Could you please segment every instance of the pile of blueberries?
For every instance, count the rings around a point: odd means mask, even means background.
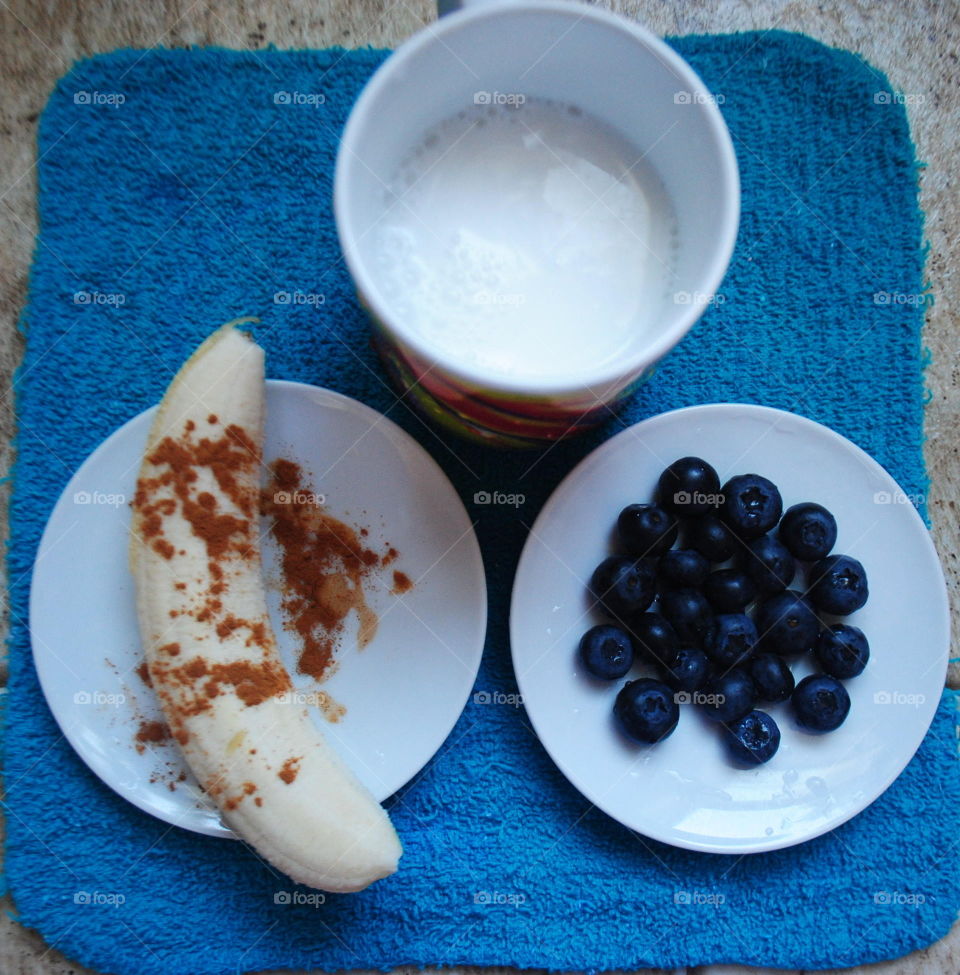
[[[615,698],[614,713],[621,730],[634,741],[651,744],[668,737],[678,724],[680,702],[693,701],[722,730],[731,760],[747,768],[770,760],[780,745],[780,729],[771,715],[755,706],[789,701],[799,727],[815,734],[837,729],[847,717],[851,700],[842,682],[861,674],[869,658],[868,640],[858,627],[836,620],[861,608],[868,598],[868,580],[861,562],[847,555],[831,554],[837,535],[836,521],[827,509],[813,501],[796,504],[784,512],[779,488],[757,473],[734,476],[721,487],[716,470],[700,457],[683,457],[672,464],[660,475],[655,503],[627,505],[616,520],[621,553],[604,559],[592,574],[590,589],[594,603],[610,621],[593,627],[580,639],[579,654],[585,668],[595,678],[612,681],[625,677],[637,661],[654,667],[658,677],[644,677],[625,683]],[[820,671],[796,683],[788,661],[813,656]],[[797,575],[803,588],[789,588]]]

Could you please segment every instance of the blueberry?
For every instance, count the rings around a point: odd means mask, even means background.
[[[604,560],[594,571],[591,582],[592,592],[605,612],[616,619],[625,621],[634,615],[641,613],[649,606],[656,594],[655,571],[649,563],[618,556],[611,556]]]
[[[755,615],[755,619],[761,645],[765,650],[785,655],[796,655],[812,650],[816,642],[820,627],[819,620],[806,598],[799,592],[789,589],[773,595],[761,603]]]
[[[820,667],[826,674],[839,679],[848,679],[859,675],[864,669],[869,659],[869,645],[866,637],[862,630],[854,626],[842,623],[838,623],[822,631],[819,636],[815,650],[815,655]]]
[[[660,506],[678,515],[695,515],[704,513],[716,506],[720,484],[718,475],[714,468],[704,460],[696,457],[684,457],[674,462],[664,470],[659,479],[657,495]]]
[[[685,535],[685,544],[698,552],[712,562],[721,563],[732,557],[739,547],[737,540],[725,523],[717,515],[707,514],[695,519],[690,522]]]
[[[704,696],[702,706],[705,714],[713,720],[726,723],[738,720],[752,710],[756,702],[756,689],[747,673],[739,668],[733,668],[726,673],[718,676],[709,681],[703,691]]]
[[[796,564],[794,557],[784,544],[771,535],[763,535],[749,543],[742,560],[743,568],[754,581],[760,593],[770,594],[781,591],[789,586],[795,574]]]
[[[746,766],[755,766],[769,761],[777,752],[780,742],[780,730],[774,718],[764,711],[752,710],[742,718],[726,725],[725,742],[731,759],[738,764]]]
[[[754,600],[757,594],[757,587],[751,577],[741,570],[733,568],[716,570],[709,575],[703,586],[704,594],[714,610],[721,613],[737,613]]]
[[[659,507],[649,504],[630,504],[620,512],[617,522],[618,536],[625,551],[636,558],[659,555],[670,549],[677,539],[678,531],[678,523],[676,517]]]
[[[785,512],[779,527],[779,537],[796,558],[806,561],[816,561],[827,556],[835,544],[837,536],[837,525],[834,516],[821,505],[811,502],[794,505]]]
[[[593,627],[584,634],[579,643],[579,655],[585,667],[591,675],[603,680],[613,680],[625,676],[632,666],[634,659],[634,648],[630,636],[621,628],[610,625],[599,625]]]
[[[710,567],[709,561],[698,552],[692,549],[674,549],[664,553],[659,560],[657,568],[658,578],[662,588],[699,588],[707,578]]]
[[[747,670],[757,689],[758,697],[761,701],[775,703],[787,700],[794,690],[795,682],[792,672],[783,658],[777,654],[758,653],[747,662]]]
[[[664,680],[673,690],[690,692],[701,690],[711,677],[712,667],[705,653],[697,648],[684,647],[677,650],[674,657],[664,669]]]
[[[653,612],[646,612],[632,618],[630,622],[630,631],[633,636],[635,650],[640,658],[656,663],[663,663],[672,659],[679,645],[679,640],[672,626],[661,614]]]
[[[797,685],[791,697],[791,704],[799,724],[808,731],[823,732],[836,729],[846,719],[850,706],[849,696],[843,685],[833,677],[826,675],[811,675],[801,680]]]
[[[700,592],[690,589],[668,590],[660,595],[659,603],[660,611],[673,628],[682,644],[702,647],[713,625],[713,615],[707,600]]]
[[[779,520],[782,512],[782,500],[779,490],[769,479],[756,474],[746,474],[733,477],[725,483],[721,491],[724,500],[721,509],[722,518],[737,536],[745,540],[756,538],[773,528]]]
[[[812,603],[821,610],[836,615],[847,615],[859,609],[866,603],[868,596],[868,584],[865,569],[859,561],[847,555],[831,555],[815,563],[810,569],[808,577],[808,594]]]
[[[627,683],[618,693],[614,706],[614,714],[623,732],[635,741],[652,744],[669,736],[676,727],[679,717],[679,707],[672,689],[662,682],[648,678],[643,678]]]
[[[756,646],[758,637],[756,628],[752,620],[744,614],[726,614],[715,617],[715,625],[705,645],[706,653],[716,664],[725,669],[744,663],[753,652]]]

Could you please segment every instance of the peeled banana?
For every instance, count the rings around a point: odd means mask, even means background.
[[[232,322],[212,334],[184,364],[164,395],[148,438],[134,500],[130,561],[136,589],[138,618],[150,677],[173,735],[194,775],[218,805],[228,825],[272,864],[298,882],[327,891],[357,891],[395,871],[402,849],[388,815],[336,754],[292,691],[290,678],[281,661],[267,611],[261,567],[258,514],[265,405],[264,353]]]

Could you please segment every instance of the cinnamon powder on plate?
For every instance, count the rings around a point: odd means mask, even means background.
[[[406,573],[399,571],[393,571],[393,587],[390,591],[396,595],[402,594],[408,592],[414,587],[414,583]]]
[[[261,511],[271,522],[271,531],[280,548],[283,579],[282,606],[288,628],[297,635],[300,648],[297,670],[320,682],[331,674],[336,662],[335,653],[349,613],[355,610],[359,619],[358,646],[363,649],[375,636],[380,620],[366,602],[364,583],[386,558],[397,558],[396,550],[391,548],[384,558],[362,541],[364,535],[326,512],[316,501],[299,465],[281,458],[270,466],[270,481],[261,493]]]
[[[153,720],[142,720],[139,726],[135,738],[137,752],[142,754],[148,744],[161,744],[170,738],[170,731],[165,721]]]

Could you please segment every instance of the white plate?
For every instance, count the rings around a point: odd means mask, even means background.
[[[370,530],[366,543],[379,552],[393,544],[400,557],[370,580],[367,600],[380,617],[378,634],[362,652],[345,640],[337,671],[319,687],[348,709],[339,723],[329,723],[313,708],[314,717],[348,764],[381,801],[410,780],[441,746],[462,711],[480,663],[486,626],[486,586],[478,543],[464,505],[439,467],[415,441],[380,413],[340,394],[295,382],[267,382],[266,461],[289,457],[315,476],[314,491],[325,495],[329,514]],[[134,672],[142,656],[127,558],[129,505],[153,411],[149,409],[120,428],[96,449],[68,483],[46,526],[33,572],[30,619],[34,659],[44,694],[65,736],[85,762],[107,785],[142,809],[170,823],[210,835],[232,835],[192,777],[176,782],[186,767],[173,743],[136,752],[134,738],[140,721],[160,718],[159,703]],[[296,646],[281,624],[279,588],[268,586],[268,602],[285,663],[295,672]],[[264,564],[267,577],[280,578],[278,552],[269,531],[264,537]],[[415,581],[414,589],[398,597],[390,593],[395,568]],[[318,685],[293,673],[297,688],[309,694]]]
[[[633,830],[678,847],[722,853],[753,852],[787,847],[824,833],[855,815],[885,790],[914,755],[931,721],[943,689],[949,646],[948,602],[940,563],[922,519],[886,471],[855,445],[823,426],[787,412],[748,405],[720,404],[678,410],[643,421],[600,446],[569,474],[542,509],[524,549],[515,580],[510,622],[513,662],[525,706],[542,743],[566,777],[591,802]],[[613,521],[626,503],[650,501],[661,470],[676,458],[698,454],[716,467],[722,481],[733,474],[755,472],[771,478],[781,489],[785,507],[809,499],[825,504],[838,518],[837,550],[862,560],[871,582],[869,603],[849,619],[867,633],[872,655],[864,674],[846,683],[853,706],[843,727],[820,737],[800,732],[783,703],[770,708],[782,730],[781,748],[769,763],[755,770],[737,770],[725,760],[718,734],[692,705],[681,705],[681,721],[672,736],[651,748],[629,744],[615,730],[610,709],[621,681],[602,686],[586,677],[575,654],[580,635],[600,618],[591,614],[585,585],[593,569],[610,550]],[[796,666],[797,679],[811,670]]]

